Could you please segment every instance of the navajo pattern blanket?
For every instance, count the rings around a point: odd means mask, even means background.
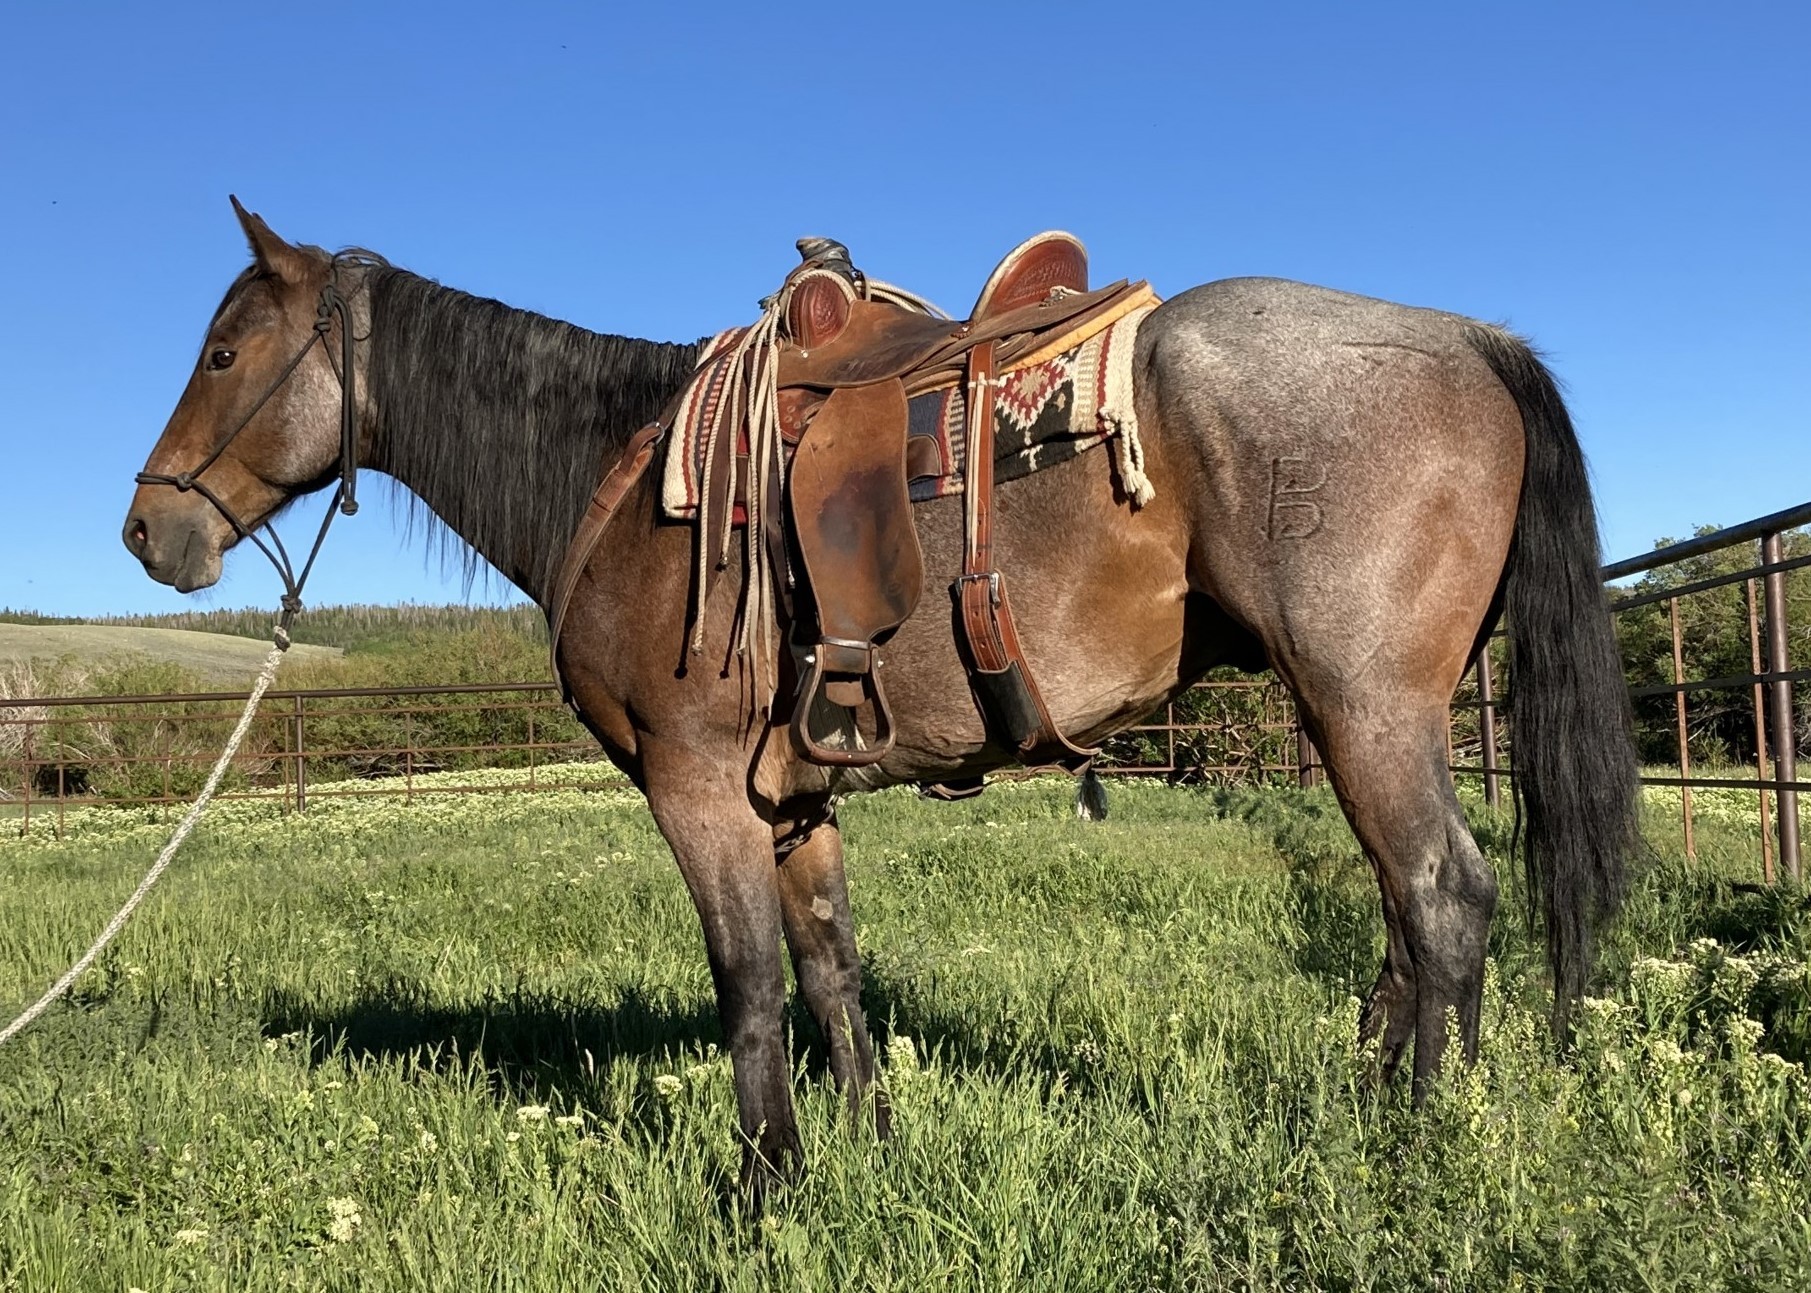
[[[996,483],[1009,482],[1068,460],[1119,436],[1121,469],[1139,461],[1132,367],[1137,329],[1153,306],[1132,312],[1070,350],[1038,364],[1005,372],[996,379],[995,405]],[[737,426],[738,453],[747,454],[746,430],[735,406],[747,407],[743,393],[734,389],[729,358],[745,329],[733,329],[707,342],[698,372],[684,394],[668,434],[662,485],[664,514],[676,519],[696,518],[712,427]],[[914,503],[963,492],[966,400],[960,383],[917,395],[909,401],[909,437],[928,437],[936,448],[937,473],[916,475],[908,484]],[[931,457],[921,452],[910,456],[923,464]],[[745,520],[738,505],[735,524]]]

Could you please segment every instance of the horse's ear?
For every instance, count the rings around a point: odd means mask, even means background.
[[[255,260],[263,270],[288,281],[300,281],[306,271],[307,259],[303,253],[274,233],[259,215],[249,212],[234,195],[229,195],[229,199],[246,235]]]

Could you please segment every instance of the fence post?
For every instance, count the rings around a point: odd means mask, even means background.
[[[296,800],[298,813],[306,812],[307,792],[306,785],[304,725],[304,705],[302,696],[298,693],[294,698],[292,719],[295,768]]]
[[[1480,724],[1482,765],[1485,770],[1484,786],[1487,805],[1493,809],[1500,809],[1500,779],[1497,772],[1496,727],[1493,680],[1488,640],[1477,657],[1476,669],[1480,710]]]
[[[1692,806],[1692,793],[1688,739],[1687,706],[1685,692],[1681,689],[1675,691],[1678,761],[1680,769],[1684,842],[1686,857],[1692,860],[1696,859]],[[1676,687],[1683,683],[1682,644],[1677,596],[1669,598],[1673,671],[1673,681]]]
[[[1773,708],[1771,721],[1776,779],[1783,783],[1796,781],[1796,735],[1794,731],[1793,689],[1790,679],[1778,678],[1771,685]],[[1775,569],[1764,576],[1768,645],[1768,671],[1779,674],[1789,671],[1784,572]],[[1796,882],[1800,877],[1798,792],[1782,787],[1778,795],[1778,826],[1779,858],[1782,869]],[[1775,530],[1762,537],[1762,564],[1775,566],[1783,560],[1781,534]]]
[[[1311,788],[1318,784],[1318,768],[1315,749],[1303,725],[1299,700],[1296,706],[1297,766],[1299,787]]]
[[[1757,680],[1753,685],[1753,707],[1758,781],[1764,782],[1769,780],[1766,727],[1764,717],[1764,685]],[[1775,874],[1768,791],[1764,785],[1758,789],[1764,884],[1771,886],[1775,881]],[[1758,622],[1756,581],[1751,578],[1746,581],[1748,622],[1751,646],[1751,669],[1756,676],[1763,672]]]
[[[279,743],[278,762],[280,781],[280,804],[287,809],[289,802],[289,786],[290,764],[286,726],[281,718],[276,718],[276,727]]]
[[[31,797],[36,770],[33,755],[33,738],[36,727],[36,720],[28,718],[24,720],[25,732],[22,745],[22,760],[24,777],[23,788],[23,810],[22,835],[29,835],[31,822]]]

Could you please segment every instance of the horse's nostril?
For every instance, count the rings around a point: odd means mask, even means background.
[[[143,546],[147,540],[147,531],[143,520],[134,521],[132,528],[132,537],[135,544]]]
[[[146,524],[141,517],[129,517],[122,535],[124,543],[133,555],[143,559],[148,547],[148,532]]]

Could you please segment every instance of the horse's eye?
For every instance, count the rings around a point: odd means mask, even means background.
[[[207,367],[211,370],[223,370],[231,367],[236,357],[236,352],[230,349],[220,348],[210,352],[207,362]]]

